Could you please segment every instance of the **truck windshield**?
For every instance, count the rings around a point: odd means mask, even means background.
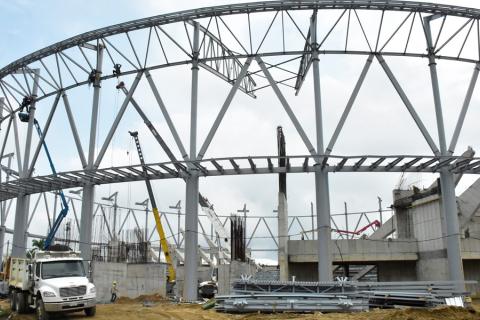
[[[44,279],[66,277],[84,277],[85,273],[83,263],[80,261],[54,261],[50,262],[43,262],[41,270],[42,278]]]

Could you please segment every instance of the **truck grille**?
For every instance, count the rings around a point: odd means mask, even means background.
[[[60,297],[69,297],[85,295],[86,293],[86,286],[79,286],[75,287],[72,287],[60,288]]]

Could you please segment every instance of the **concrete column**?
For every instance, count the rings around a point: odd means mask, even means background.
[[[455,192],[455,185],[452,173],[446,168],[442,168],[440,172],[440,178],[442,205],[443,216],[445,217],[446,227],[447,232],[446,237],[446,242],[450,279],[454,281],[464,281],[463,265],[461,255],[460,236],[458,214]],[[442,109],[440,93],[435,57],[435,49],[433,44],[430,26],[430,21],[436,16],[429,16],[424,18],[426,35],[428,48],[429,65],[435,108],[440,150],[442,156],[448,156],[449,154],[446,144],[445,132]],[[465,285],[459,285],[458,290],[465,290]]]
[[[29,203],[30,197],[27,195],[18,195],[15,213],[14,232],[12,246],[12,257],[25,257],[26,255],[27,242],[28,238],[27,233],[27,224],[29,208]],[[31,94],[32,94],[33,101],[29,108],[30,108],[30,116],[28,124],[27,133],[24,152],[23,167],[18,169],[20,178],[27,178],[29,165],[33,128],[35,115],[35,109],[36,99],[38,91],[39,71],[36,70]],[[19,157],[18,153],[16,156]]]
[[[278,211],[277,209],[278,219],[278,260],[280,272],[280,281],[288,281],[289,276],[288,263],[288,215],[287,192],[287,177],[286,173],[279,173]],[[278,156],[281,157],[278,161],[279,167],[286,167],[287,163],[285,158],[286,154],[286,143],[282,128],[280,125],[277,129],[277,134]]]
[[[81,210],[80,233],[80,242],[79,246],[83,260],[91,260],[91,245],[92,233],[93,211],[95,192],[95,185],[86,185],[83,189],[82,205]],[[97,50],[96,76],[93,85],[94,89],[93,96],[90,133],[89,147],[89,151],[86,170],[92,170],[94,169],[97,128],[99,103],[101,84],[100,78],[102,73],[103,57],[103,46],[99,44]]]
[[[280,281],[288,281],[289,277],[288,258],[288,207],[286,195],[284,192],[279,192],[278,195],[278,260],[280,271]]]
[[[410,238],[413,236],[412,231],[412,224],[408,208],[411,204],[411,202],[406,202],[405,199],[410,197],[414,194],[412,190],[393,190],[393,205],[395,209],[395,227],[397,235],[397,238],[402,239]]]
[[[330,247],[331,237],[330,214],[329,192],[328,173],[324,171],[315,171],[316,206],[318,237],[318,267],[319,281],[332,281],[332,265]],[[316,13],[313,14],[311,22],[311,32],[314,49],[312,53],[314,86],[314,92],[317,148],[317,155],[324,155],[323,132],[323,125],[321,101],[321,92],[319,67],[318,48],[316,36]]]
[[[185,250],[184,285],[183,296],[185,300],[190,301],[197,300],[198,296],[198,231],[198,222],[199,180],[198,171],[193,165],[189,165],[189,171],[190,175],[186,180],[186,207],[185,230]],[[198,76],[199,24],[194,21],[193,49],[192,72],[191,105],[190,142],[190,160],[195,162],[196,158],[197,121],[198,87]]]

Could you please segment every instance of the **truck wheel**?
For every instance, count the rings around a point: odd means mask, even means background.
[[[95,316],[96,312],[96,308],[95,306],[93,307],[84,309],[85,313],[87,317],[91,317]]]
[[[28,309],[26,298],[26,295],[22,292],[18,292],[17,291],[15,301],[16,299],[16,311],[20,314],[22,314],[27,313]]]
[[[50,314],[45,311],[45,307],[42,299],[38,298],[36,304],[36,310],[37,320],[49,320],[50,318]]]
[[[15,312],[17,308],[16,297],[16,293],[13,289],[10,294],[10,308],[12,312]]]

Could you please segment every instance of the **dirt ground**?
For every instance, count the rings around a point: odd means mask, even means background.
[[[267,315],[263,314],[233,315],[223,313],[219,313],[213,310],[202,310],[200,305],[182,304],[175,304],[165,301],[158,297],[142,297],[134,300],[126,299],[120,299],[116,304],[100,305],[97,306],[97,314],[93,319],[109,319],[130,320],[134,319],[159,320],[223,320],[231,319],[244,320],[257,320],[264,319],[271,320],[275,319],[322,320],[387,320],[434,320],[438,319],[445,320],[480,320],[480,300],[474,301],[474,310],[468,310],[459,308],[447,307],[426,310],[422,309],[380,310],[375,310],[368,312],[345,314],[338,313],[336,314],[294,314],[288,313]],[[74,313],[66,316],[56,317],[56,319],[86,319],[82,313]],[[17,315],[12,318],[18,320],[29,320],[34,319],[34,314],[27,315]],[[0,307],[3,309],[8,309],[8,301],[0,301]],[[153,306],[144,306],[144,300],[149,300]]]

